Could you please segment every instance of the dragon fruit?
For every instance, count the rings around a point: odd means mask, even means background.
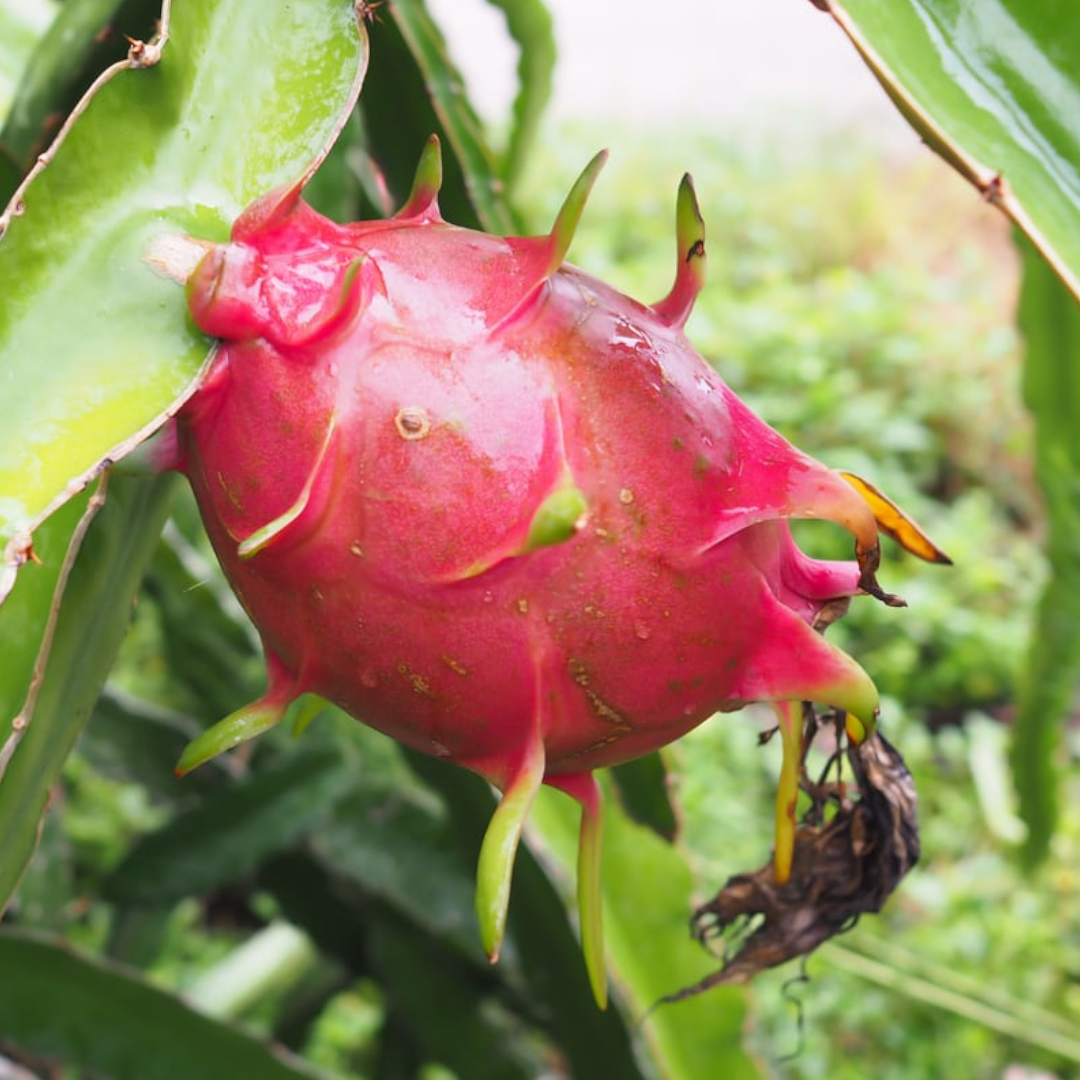
[[[784,747],[774,863],[780,881],[789,873],[802,734],[800,701],[813,700],[842,710],[855,741],[874,727],[879,698],[867,673],[819,633],[858,592],[888,600],[875,581],[881,496],[799,452],[752,413],[694,351],[682,331],[705,274],[704,230],[690,179],[684,178],[677,200],[677,269],[671,293],[650,307],[639,304],[563,261],[603,155],[578,180],[547,237],[498,238],[448,224],[437,209],[441,165],[437,140],[425,149],[409,201],[393,219],[338,226],[305,205],[296,186],[263,196],[237,220],[230,243],[210,248],[187,282],[194,324],[220,342],[206,381],[177,419],[179,466],[188,475],[223,568],[262,637],[269,671],[266,694],[197,738],[179,763],[181,773],[276,723],[296,697],[313,692],[403,743],[474,770],[503,793],[481,848],[476,904],[484,946],[494,960],[503,936],[514,853],[530,806],[541,783],[563,790],[582,805],[579,881],[582,943],[597,998],[605,995],[599,896],[600,804],[593,769],[637,757],[676,739],[714,713],[756,702],[775,703]],[[829,563],[805,557],[791,538],[789,518],[831,519],[854,533],[856,560]]]

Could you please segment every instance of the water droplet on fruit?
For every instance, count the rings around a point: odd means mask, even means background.
[[[646,332],[622,317],[617,317],[609,340],[611,345],[628,347],[638,351],[650,350],[654,347],[652,341]]]
[[[635,625],[635,633],[638,638],[642,640],[648,640],[651,635],[651,630],[649,626],[643,622],[639,621]]]
[[[360,679],[362,685],[369,689],[373,689],[377,687],[379,681],[377,675],[373,669],[366,669],[361,672]]]

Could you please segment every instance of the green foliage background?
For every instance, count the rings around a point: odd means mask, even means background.
[[[889,553],[886,578],[912,605],[902,614],[860,604],[830,632],[870,670],[886,696],[885,731],[903,750],[920,790],[925,858],[883,914],[815,954],[804,971],[790,970],[644,1014],[656,1000],[714,968],[684,931],[691,903],[767,857],[777,761],[756,745],[761,717],[718,718],[642,769],[616,771],[608,783],[614,823],[605,870],[615,1001],[606,1015],[595,1011],[577,951],[564,840],[569,820],[557,794],[545,799],[515,882],[508,947],[494,970],[482,959],[473,925],[471,876],[492,797],[479,780],[402,750],[331,709],[296,743],[282,730],[180,782],[171,765],[193,734],[259,693],[262,672],[255,639],[219,575],[185,491],[115,477],[88,550],[100,561],[71,584],[87,629],[76,635],[55,708],[77,749],[47,744],[51,809],[0,933],[0,1062],[37,1077],[339,1076],[368,1078],[713,1077],[1001,1077],[1011,1064],[1080,1076],[1080,774],[1077,729],[1058,723],[1072,700],[1071,611],[1069,515],[1076,408],[1061,373],[1077,314],[1069,297],[1029,254],[1021,330],[1015,308],[1021,269],[1003,222],[933,160],[898,168],[845,138],[783,160],[715,133],[538,129],[553,45],[540,3],[504,3],[523,45],[523,89],[503,158],[492,152],[421,3],[401,0],[371,13],[372,67],[361,105],[310,191],[325,210],[343,218],[386,211],[381,179],[399,201],[424,136],[438,129],[448,149],[447,216],[494,229],[544,231],[575,173],[599,144],[615,144],[625,161],[602,181],[573,248],[574,262],[644,300],[667,291],[674,184],[692,167],[710,235],[710,281],[688,330],[700,349],[763,416],[814,455],[867,476],[915,514],[958,564],[946,573]],[[41,65],[33,45],[54,13],[89,32],[96,18],[143,20],[153,4],[0,4],[0,111]],[[130,627],[103,694],[81,676],[87,639],[106,655],[130,617]],[[1015,774],[1045,860],[1021,869]],[[27,160],[11,112],[0,179],[11,191]],[[75,70],[36,79],[34,101],[73,101]],[[107,630],[85,614],[106,609],[102,593],[132,595],[142,565],[148,567],[133,608],[114,607]],[[843,538],[809,525],[799,539],[818,554],[846,557]],[[1011,774],[1007,729],[1020,703],[1027,720]],[[1025,344],[1029,352],[1025,389],[1040,426],[1024,411],[1020,381]],[[72,67],[101,65],[85,37]],[[676,843],[664,838],[673,804],[682,826]],[[41,806],[19,802],[20,813],[35,824]],[[7,848],[8,875],[23,869]]]

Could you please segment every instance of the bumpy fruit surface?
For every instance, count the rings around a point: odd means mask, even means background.
[[[800,725],[798,702],[811,699],[847,711],[854,735],[874,724],[878,698],[868,675],[818,631],[859,591],[876,592],[877,527],[872,509],[851,483],[793,448],[748,409],[691,347],[681,331],[704,274],[704,230],[688,178],[679,192],[677,279],[667,298],[644,307],[562,261],[601,158],[578,181],[549,237],[499,238],[452,226],[438,212],[439,148],[426,150],[410,200],[394,219],[340,226],[318,215],[292,189],[265,196],[236,221],[231,243],[210,250],[188,282],[194,323],[221,342],[206,383],[178,419],[181,456],[224,569],[262,637],[270,669],[267,695],[192,744],[184,769],[275,722],[295,697],[313,691],[404,743],[476,770],[504,793],[480,855],[478,907],[485,945],[494,956],[501,940],[514,850],[532,798],[542,782],[564,789],[583,804],[581,883],[584,945],[598,995],[603,993],[597,898],[599,807],[592,771],[668,744],[712,714],[756,701],[777,702],[787,755],[779,811],[777,871],[786,872]],[[857,561],[812,561],[791,540],[788,518],[830,518],[855,534]]]

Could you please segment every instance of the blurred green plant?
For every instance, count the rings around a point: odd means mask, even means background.
[[[1027,238],[1023,323],[1028,346],[1025,373],[1026,400],[1036,423],[1037,471],[1047,510],[1052,574],[1045,587],[1027,663],[1012,760],[1027,832],[1022,855],[1031,868],[1046,857],[1056,825],[1059,802],[1056,777],[1064,750],[1061,734],[1080,684],[1080,655],[1071,626],[1073,588],[1080,575],[1080,556],[1071,540],[1080,506],[1080,467],[1074,447],[1080,412],[1075,383],[1076,309],[1080,296],[1080,84],[1071,44],[1080,38],[1080,6],[1053,0],[1028,3],[994,0],[959,5],[952,0],[904,0],[883,6],[870,0],[815,0],[842,28],[905,117],[932,148],[993,205],[999,207]]]

